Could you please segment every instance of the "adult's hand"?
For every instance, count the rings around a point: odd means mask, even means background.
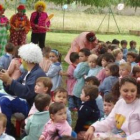
[[[6,71],[2,71],[4,72],[0,72],[0,79],[7,85],[11,85],[12,81],[12,80]]]
[[[91,126],[90,126],[88,130],[86,132],[84,138],[84,140],[93,140],[94,137],[95,139],[94,134],[95,128]]]

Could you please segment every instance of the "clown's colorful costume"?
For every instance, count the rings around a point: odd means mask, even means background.
[[[45,48],[45,42],[46,32],[47,32],[50,25],[50,21],[47,13],[45,12],[44,12],[46,8],[46,6],[45,2],[41,1],[38,1],[35,5],[35,9],[36,11],[31,14],[30,23],[31,23],[32,31],[31,38],[31,42],[36,43],[34,44],[39,44],[39,45],[42,50],[44,46]],[[38,8],[39,6],[43,7],[43,9],[39,11],[38,12]]]
[[[9,28],[9,22],[7,18],[7,16],[6,18],[3,14],[5,9],[4,8],[1,4],[0,6],[0,56],[4,54],[5,52],[5,48],[4,50],[6,43],[7,45],[7,31]]]
[[[14,44],[15,46],[19,46],[25,44],[26,42],[26,34],[29,32],[30,28],[30,22],[28,18],[25,13],[25,6],[23,5],[19,5],[17,9],[18,9],[18,13],[12,16],[10,20],[11,29],[10,30],[10,42]],[[21,13],[22,11],[22,15]]]

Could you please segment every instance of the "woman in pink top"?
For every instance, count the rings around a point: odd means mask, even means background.
[[[8,68],[7,72],[11,78],[15,80],[19,78],[21,75],[20,67],[21,63],[21,61],[18,55],[18,47],[15,51],[15,56],[14,54],[15,58],[13,58]]]
[[[47,32],[50,25],[50,21],[48,17],[48,14],[45,12],[44,12],[46,9],[46,5],[44,1],[38,1],[35,5],[35,9],[36,11],[31,14],[30,23],[31,23],[32,31],[31,38],[31,42],[35,43],[36,44],[40,43],[39,44],[39,45],[42,50],[45,46],[45,40],[46,32]]]
[[[121,97],[114,107],[114,108],[106,119],[102,121],[94,123],[95,124],[91,125],[85,135],[85,140],[91,140],[96,137],[109,137],[109,136],[113,129],[114,131],[112,135],[115,137],[118,137],[117,140],[140,140],[140,98],[139,100],[140,94],[140,85],[136,80],[136,79],[130,76],[122,78],[117,84],[116,83],[117,88],[115,88],[115,92],[112,93],[118,98]],[[118,92],[117,90],[118,88]]]
[[[79,52],[79,50],[81,50],[83,48],[87,48],[91,50],[96,47],[97,43],[97,40],[94,32],[82,32],[79,36],[75,38],[71,44],[71,47],[68,52],[64,60],[68,63],[71,64],[69,57],[72,51],[73,52]]]
[[[58,138],[64,135],[71,136],[72,130],[72,129],[66,120],[67,116],[66,115],[66,108],[64,104],[62,103],[58,103],[56,102],[52,104],[51,105],[49,109],[50,117],[51,118],[45,126],[44,130],[43,130],[42,134],[39,139],[40,140],[58,140]]]

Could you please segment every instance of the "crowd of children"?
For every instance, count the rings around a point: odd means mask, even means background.
[[[25,130],[22,136],[23,140],[68,140],[73,140],[77,138],[79,140],[92,140],[93,137],[109,137],[108,132],[111,133],[111,137],[116,137],[120,140],[135,140],[140,139],[140,109],[139,90],[140,74],[139,57],[135,41],[130,41],[130,48],[127,50],[127,41],[123,40],[120,42],[115,39],[111,42],[99,42],[94,50],[90,50],[87,48],[80,49],[79,52],[71,52],[68,59],[71,61],[66,72],[62,70],[61,59],[61,54],[58,50],[47,47],[42,50],[36,45],[31,43],[16,48],[12,43],[8,43],[5,47],[5,54],[0,57],[0,79],[2,80],[4,87],[0,86],[9,94],[0,94],[0,105],[1,109],[0,120],[0,138],[7,137],[12,140],[13,138],[8,135],[14,135],[11,131],[12,128],[11,121],[12,114],[20,112],[24,115]],[[72,122],[71,111],[78,112],[76,123],[72,131]],[[62,77],[66,76],[66,90],[62,84]]]

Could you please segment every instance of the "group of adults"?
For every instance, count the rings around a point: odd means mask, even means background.
[[[13,15],[10,19],[10,20],[4,15],[5,9],[6,8],[2,5],[0,5],[0,40],[1,50],[1,55],[4,54],[4,48],[7,43],[7,30],[10,30],[10,35],[9,42],[13,43],[16,46],[20,46],[24,44],[26,44],[26,36],[31,29],[32,31],[31,38],[31,42],[38,44],[39,43],[40,48],[46,47],[45,46],[45,40],[46,32],[47,32],[50,25],[50,21],[48,15],[45,11],[46,9],[46,5],[44,1],[38,1],[35,5],[35,12],[32,13],[30,19],[30,21],[28,18],[26,14],[26,7],[23,5],[19,5],[17,8],[17,13]]]

